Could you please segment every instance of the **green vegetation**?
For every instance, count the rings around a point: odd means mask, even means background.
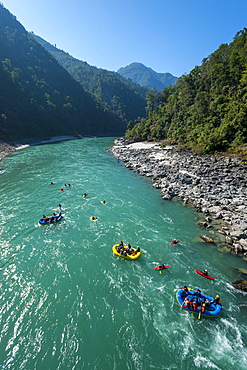
[[[80,83],[87,92],[93,95],[97,102],[104,110],[112,113],[127,125],[127,122],[140,116],[145,117],[146,95],[147,89],[129,80],[124,78],[117,73],[101,69],[91,66],[87,63],[71,56],[67,53],[57,48],[35,34],[31,33],[34,38],[48,51],[49,51],[58,62],[62,66]]]
[[[127,125],[126,120],[122,119],[115,113],[102,107],[94,96],[85,90],[25,29],[5,7],[0,3],[0,127],[0,140],[11,140],[49,136],[72,135],[105,135],[118,136],[123,134]]]
[[[120,68],[117,72],[124,77],[133,81],[149,89],[156,88],[159,92],[170,85],[174,85],[178,78],[169,73],[158,73],[151,69],[152,68],[147,67],[141,63],[134,62],[129,65],[125,67]]]
[[[223,44],[213,53],[209,57],[204,59],[201,66],[196,66],[188,75],[184,75],[179,78],[176,85],[168,87],[161,92],[150,90],[147,95],[148,101],[146,109],[147,113],[146,119],[139,120],[135,125],[129,124],[126,133],[126,137],[136,140],[163,140],[192,148],[198,152],[213,153],[241,147],[247,140],[247,28],[236,34],[232,44]]]

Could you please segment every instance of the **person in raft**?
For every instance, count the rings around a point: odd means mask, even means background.
[[[131,246],[132,245],[128,244],[127,252],[130,256],[134,251]]]
[[[91,219],[93,220],[97,220],[97,217],[92,216]]]
[[[192,305],[192,303],[188,297],[186,297],[182,305],[182,306],[186,308],[190,308]]]
[[[199,306],[199,302],[197,301],[193,301],[192,306],[193,311],[196,311]]]
[[[194,296],[195,296],[197,301],[199,302],[199,298],[203,297],[201,295],[201,290],[199,289],[197,289],[194,294]]]
[[[189,293],[188,288],[185,284],[183,287],[183,292],[181,294],[182,297],[187,297]]]
[[[203,269],[202,272],[205,276],[208,276],[208,271],[205,269]]]
[[[203,303],[200,309],[201,309],[201,312],[204,313],[206,309],[206,305],[207,304]]]
[[[217,294],[213,301],[212,301],[209,303],[215,304],[215,305],[219,303],[220,299],[220,296],[218,295]]]
[[[132,255],[136,255],[139,251],[140,253],[140,248],[139,247],[135,250],[133,250]]]

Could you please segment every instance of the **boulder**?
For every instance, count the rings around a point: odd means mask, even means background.
[[[200,221],[197,223],[198,227],[205,228],[209,227],[208,226],[207,222]]]
[[[242,246],[243,250],[247,251],[247,239],[241,239],[237,242]]]
[[[237,280],[233,282],[232,283],[233,287],[240,290],[247,292],[247,281],[245,280]]]
[[[209,237],[206,235],[201,235],[200,238],[206,242],[209,243],[214,243],[214,240]]]

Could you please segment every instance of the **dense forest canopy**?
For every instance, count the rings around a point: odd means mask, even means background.
[[[0,140],[11,140],[32,137],[64,135],[122,135],[127,128],[125,136],[133,140],[163,140],[189,147],[201,152],[208,153],[222,151],[245,144],[247,140],[247,29],[239,30],[231,44],[223,44],[213,53],[203,60],[201,66],[197,66],[188,74],[181,76],[175,86],[169,86],[160,92],[155,89],[148,90],[116,73],[96,68],[74,58],[34,35],[28,33],[10,12],[0,2]],[[144,97],[147,91],[147,105]]]
[[[127,122],[134,119],[139,116],[141,117],[145,117],[146,96],[147,88],[142,87],[134,82],[123,77],[117,73],[98,68],[90,65],[86,62],[77,59],[52,45],[40,37],[32,33],[33,37],[48,51],[54,56],[61,66],[62,66],[82,85],[85,90],[94,96],[98,104],[102,106],[104,110],[111,112],[128,125]]]
[[[146,119],[141,119],[134,125],[130,122],[125,136],[134,140],[165,140],[194,148],[196,150],[206,153],[226,150],[231,147],[244,144],[247,140],[247,28],[236,34],[232,44],[223,44],[214,52],[202,61],[202,65],[194,68],[190,73],[179,78],[176,85],[168,87],[159,93],[155,89],[148,91],[147,115]]]
[[[122,135],[126,128],[126,120],[121,119],[117,114],[102,107],[93,95],[86,91],[29,33],[25,29],[7,9],[0,4],[0,123],[0,140],[10,140],[35,137],[48,136],[71,135]]]

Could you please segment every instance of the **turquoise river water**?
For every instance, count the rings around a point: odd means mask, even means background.
[[[200,240],[199,235],[203,232],[196,225],[199,215],[192,209],[177,202],[163,200],[150,181],[128,170],[106,150],[113,144],[113,138],[91,138],[30,147],[6,157],[0,164],[1,207],[0,214],[0,292],[1,296],[0,315],[0,369],[93,369],[97,370],[154,369],[247,369],[247,303],[246,294],[234,289],[230,283],[241,277],[235,268],[245,268],[246,263],[238,257],[221,252],[214,244],[208,244]],[[220,294],[224,308],[221,316],[215,319],[203,318],[180,309],[176,301],[174,289],[184,284],[200,288],[208,295]],[[122,240],[134,246],[139,246],[144,254],[135,262],[112,255],[112,245]],[[64,219],[59,223],[51,225],[38,225],[38,220],[43,214],[50,215],[60,202],[64,210]],[[172,266],[161,274],[153,269],[159,264],[159,259]],[[199,276],[194,270],[207,268],[214,281]],[[181,239],[181,244],[173,246],[169,243],[174,238]],[[90,216],[98,216],[98,222],[91,222]],[[70,183],[72,187],[64,187],[64,183]],[[106,200],[107,204],[103,205],[100,200]],[[87,191],[88,197],[81,197]],[[48,185],[52,180],[56,185]]]

